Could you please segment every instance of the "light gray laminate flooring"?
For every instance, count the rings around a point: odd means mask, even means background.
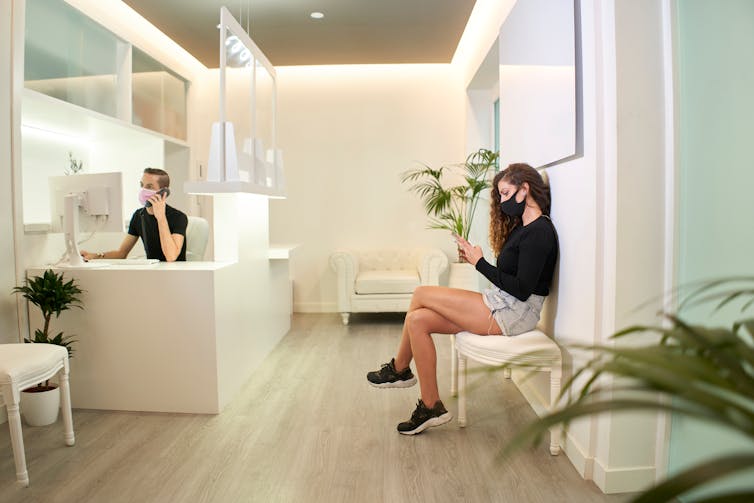
[[[604,496],[593,483],[582,480],[565,456],[551,457],[545,444],[522,451],[507,463],[497,459],[502,446],[535,415],[513,384],[498,373],[476,373],[469,376],[475,388],[468,401],[469,427],[460,430],[456,420],[415,437],[398,435],[395,424],[409,418],[419,394],[418,388],[378,390],[367,385],[364,374],[392,356],[400,336],[401,315],[353,315],[351,326],[343,327],[338,314],[296,314],[291,330],[219,416],[74,410],[75,447],[64,447],[61,423],[46,427],[23,427],[31,487],[17,488],[7,424],[0,425],[0,500],[4,502],[354,502],[579,502],[626,501],[626,495]],[[439,389],[447,408],[456,416],[458,402],[449,396],[449,342],[447,336],[437,336]]]

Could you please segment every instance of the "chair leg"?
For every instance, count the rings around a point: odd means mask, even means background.
[[[18,393],[4,393],[4,399],[11,402],[6,404],[8,415],[8,420],[16,470],[17,483],[28,488],[29,482],[28,473],[26,467],[26,463],[23,438],[19,408],[19,400]]]
[[[64,368],[60,376],[61,404],[64,428],[64,436],[66,445],[73,446],[75,442],[73,427],[70,394],[68,369]]]
[[[342,313],[340,313],[341,315],[343,325],[348,325],[349,321],[350,313],[346,312]]]
[[[467,423],[466,410],[466,375],[467,361],[465,357],[459,355],[458,360],[458,422],[460,427],[465,427]]]
[[[554,411],[558,405],[558,399],[561,389],[561,375],[562,371],[559,363],[558,365],[551,368],[550,375],[550,412]],[[557,456],[560,452],[560,445],[562,430],[562,425],[555,425],[550,428],[550,453]]]
[[[457,396],[458,378],[458,362],[457,353],[455,345],[455,334],[450,334],[451,352],[451,383],[450,392],[451,396]]]

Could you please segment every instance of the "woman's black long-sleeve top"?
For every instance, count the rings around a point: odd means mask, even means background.
[[[548,295],[558,255],[558,242],[555,229],[550,219],[543,215],[526,225],[515,228],[508,237],[497,259],[497,268],[482,258],[477,262],[476,269],[495,285],[524,302],[532,294],[544,296]]]

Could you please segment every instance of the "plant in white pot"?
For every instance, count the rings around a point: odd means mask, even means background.
[[[51,270],[46,270],[42,276],[37,276],[26,280],[24,286],[13,287],[13,293],[20,294],[31,303],[37,306],[41,310],[44,321],[43,329],[36,329],[33,338],[25,339],[25,343],[42,343],[53,344],[65,347],[71,357],[73,352],[72,347],[73,339],[59,331],[55,336],[50,337],[50,323],[53,315],[57,318],[64,311],[74,307],[83,308],[80,298],[82,291],[76,284],[74,280],[65,281],[63,273],[57,274]],[[60,396],[58,386],[47,381],[22,391],[21,408],[26,422],[33,426],[40,426],[50,424],[56,421],[60,404]]]
[[[430,220],[428,228],[448,230],[468,240],[480,196],[491,187],[490,175],[498,165],[499,153],[484,149],[480,149],[467,157],[464,163],[446,166],[435,169],[425,165],[420,168],[405,172],[402,176],[402,182],[413,184],[408,188],[420,196]],[[472,267],[467,263],[459,247],[457,252],[458,262],[451,264],[448,284],[452,287],[478,290],[478,278]]]
[[[499,153],[484,149],[480,149],[469,155],[464,163],[441,167],[437,169],[426,166],[403,173],[401,182],[413,184],[408,188],[419,195],[430,218],[429,228],[448,230],[468,240],[480,195],[491,187],[489,175],[498,164]],[[458,262],[465,262],[459,247]]]

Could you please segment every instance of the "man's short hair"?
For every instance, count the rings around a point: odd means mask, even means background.
[[[160,188],[169,187],[170,185],[170,179],[169,174],[165,171],[161,169],[148,167],[144,169],[144,174],[157,175],[158,177],[158,184]]]

